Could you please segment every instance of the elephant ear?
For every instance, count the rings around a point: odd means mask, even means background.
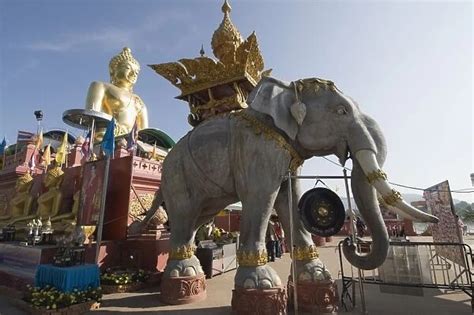
[[[305,113],[305,109],[302,115],[291,108],[295,102],[296,98],[291,84],[269,77],[264,77],[250,94],[247,101],[252,109],[272,117],[276,127],[283,131],[293,140],[295,139],[298,131],[298,128],[304,118]]]

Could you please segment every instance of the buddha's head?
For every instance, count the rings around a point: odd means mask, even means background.
[[[56,166],[49,170],[44,180],[44,185],[49,188],[53,187],[54,186],[58,187],[60,184],[62,180],[64,173],[61,168],[62,167]]]
[[[117,86],[124,87],[133,87],[137,80],[140,69],[140,66],[137,60],[132,56],[130,48],[124,47],[122,52],[115,56],[110,60],[109,66],[109,70],[111,83]]]
[[[28,173],[24,174],[24,175],[17,179],[16,186],[17,193],[18,192],[27,192],[30,187],[32,183],[33,179],[33,177]]]

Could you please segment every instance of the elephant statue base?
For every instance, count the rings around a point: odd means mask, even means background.
[[[317,282],[307,281],[300,281],[297,283],[298,305],[298,310],[312,314],[337,314],[338,306],[338,297],[337,284],[332,280],[322,280]],[[288,280],[288,298],[289,302],[288,305],[293,305],[294,298],[293,294],[294,286],[291,275]]]
[[[285,287],[281,286],[268,289],[250,289],[236,286],[233,291],[232,300],[232,313],[238,315],[244,314],[255,315],[280,315],[287,314],[287,295]]]
[[[161,283],[161,291],[160,298],[161,302],[168,304],[172,304],[176,305],[181,304],[187,304],[197,302],[203,300],[207,297],[206,290],[205,274],[199,274],[195,276],[181,277],[176,277],[172,278],[164,277]]]

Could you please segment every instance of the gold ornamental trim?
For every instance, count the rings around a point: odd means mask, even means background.
[[[129,213],[128,211],[129,216],[136,220],[138,219],[142,219],[144,217],[144,213],[150,208],[153,202],[154,198],[154,194],[144,194],[139,196],[139,200],[136,196],[130,201],[129,206]]]
[[[383,196],[383,201],[384,199],[385,203],[391,206],[395,206],[398,202],[402,200],[402,198],[401,193],[397,191],[392,189],[392,191],[389,195]]]
[[[304,261],[313,260],[319,257],[319,253],[315,245],[308,245],[306,246],[301,246],[295,247],[294,252],[294,260],[300,261]]]
[[[387,176],[385,172],[384,172],[380,169],[378,169],[374,171],[369,173],[367,176],[367,178],[370,184],[378,180],[387,180]]]
[[[172,248],[169,255],[169,259],[172,260],[180,260],[187,259],[191,258],[194,254],[196,247],[192,245],[184,245],[177,248]]]
[[[268,255],[267,251],[264,249],[263,250],[251,251],[242,250],[238,250],[237,255],[237,259],[238,263],[240,266],[249,267],[254,267],[261,266],[267,264],[268,260]]]
[[[292,146],[288,143],[284,137],[270,127],[264,124],[256,118],[250,115],[243,111],[239,111],[232,114],[235,117],[239,119],[244,120],[249,123],[248,125],[253,128],[255,134],[263,134],[264,137],[269,140],[273,140],[282,148],[288,151],[291,157],[290,165],[289,167],[291,171],[295,171],[297,168],[303,164],[304,160]]]

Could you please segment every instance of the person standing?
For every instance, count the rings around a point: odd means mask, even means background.
[[[276,253],[276,243],[277,237],[275,231],[274,224],[271,219],[269,221],[266,233],[266,246],[268,258],[268,261],[274,262],[275,261]]]

